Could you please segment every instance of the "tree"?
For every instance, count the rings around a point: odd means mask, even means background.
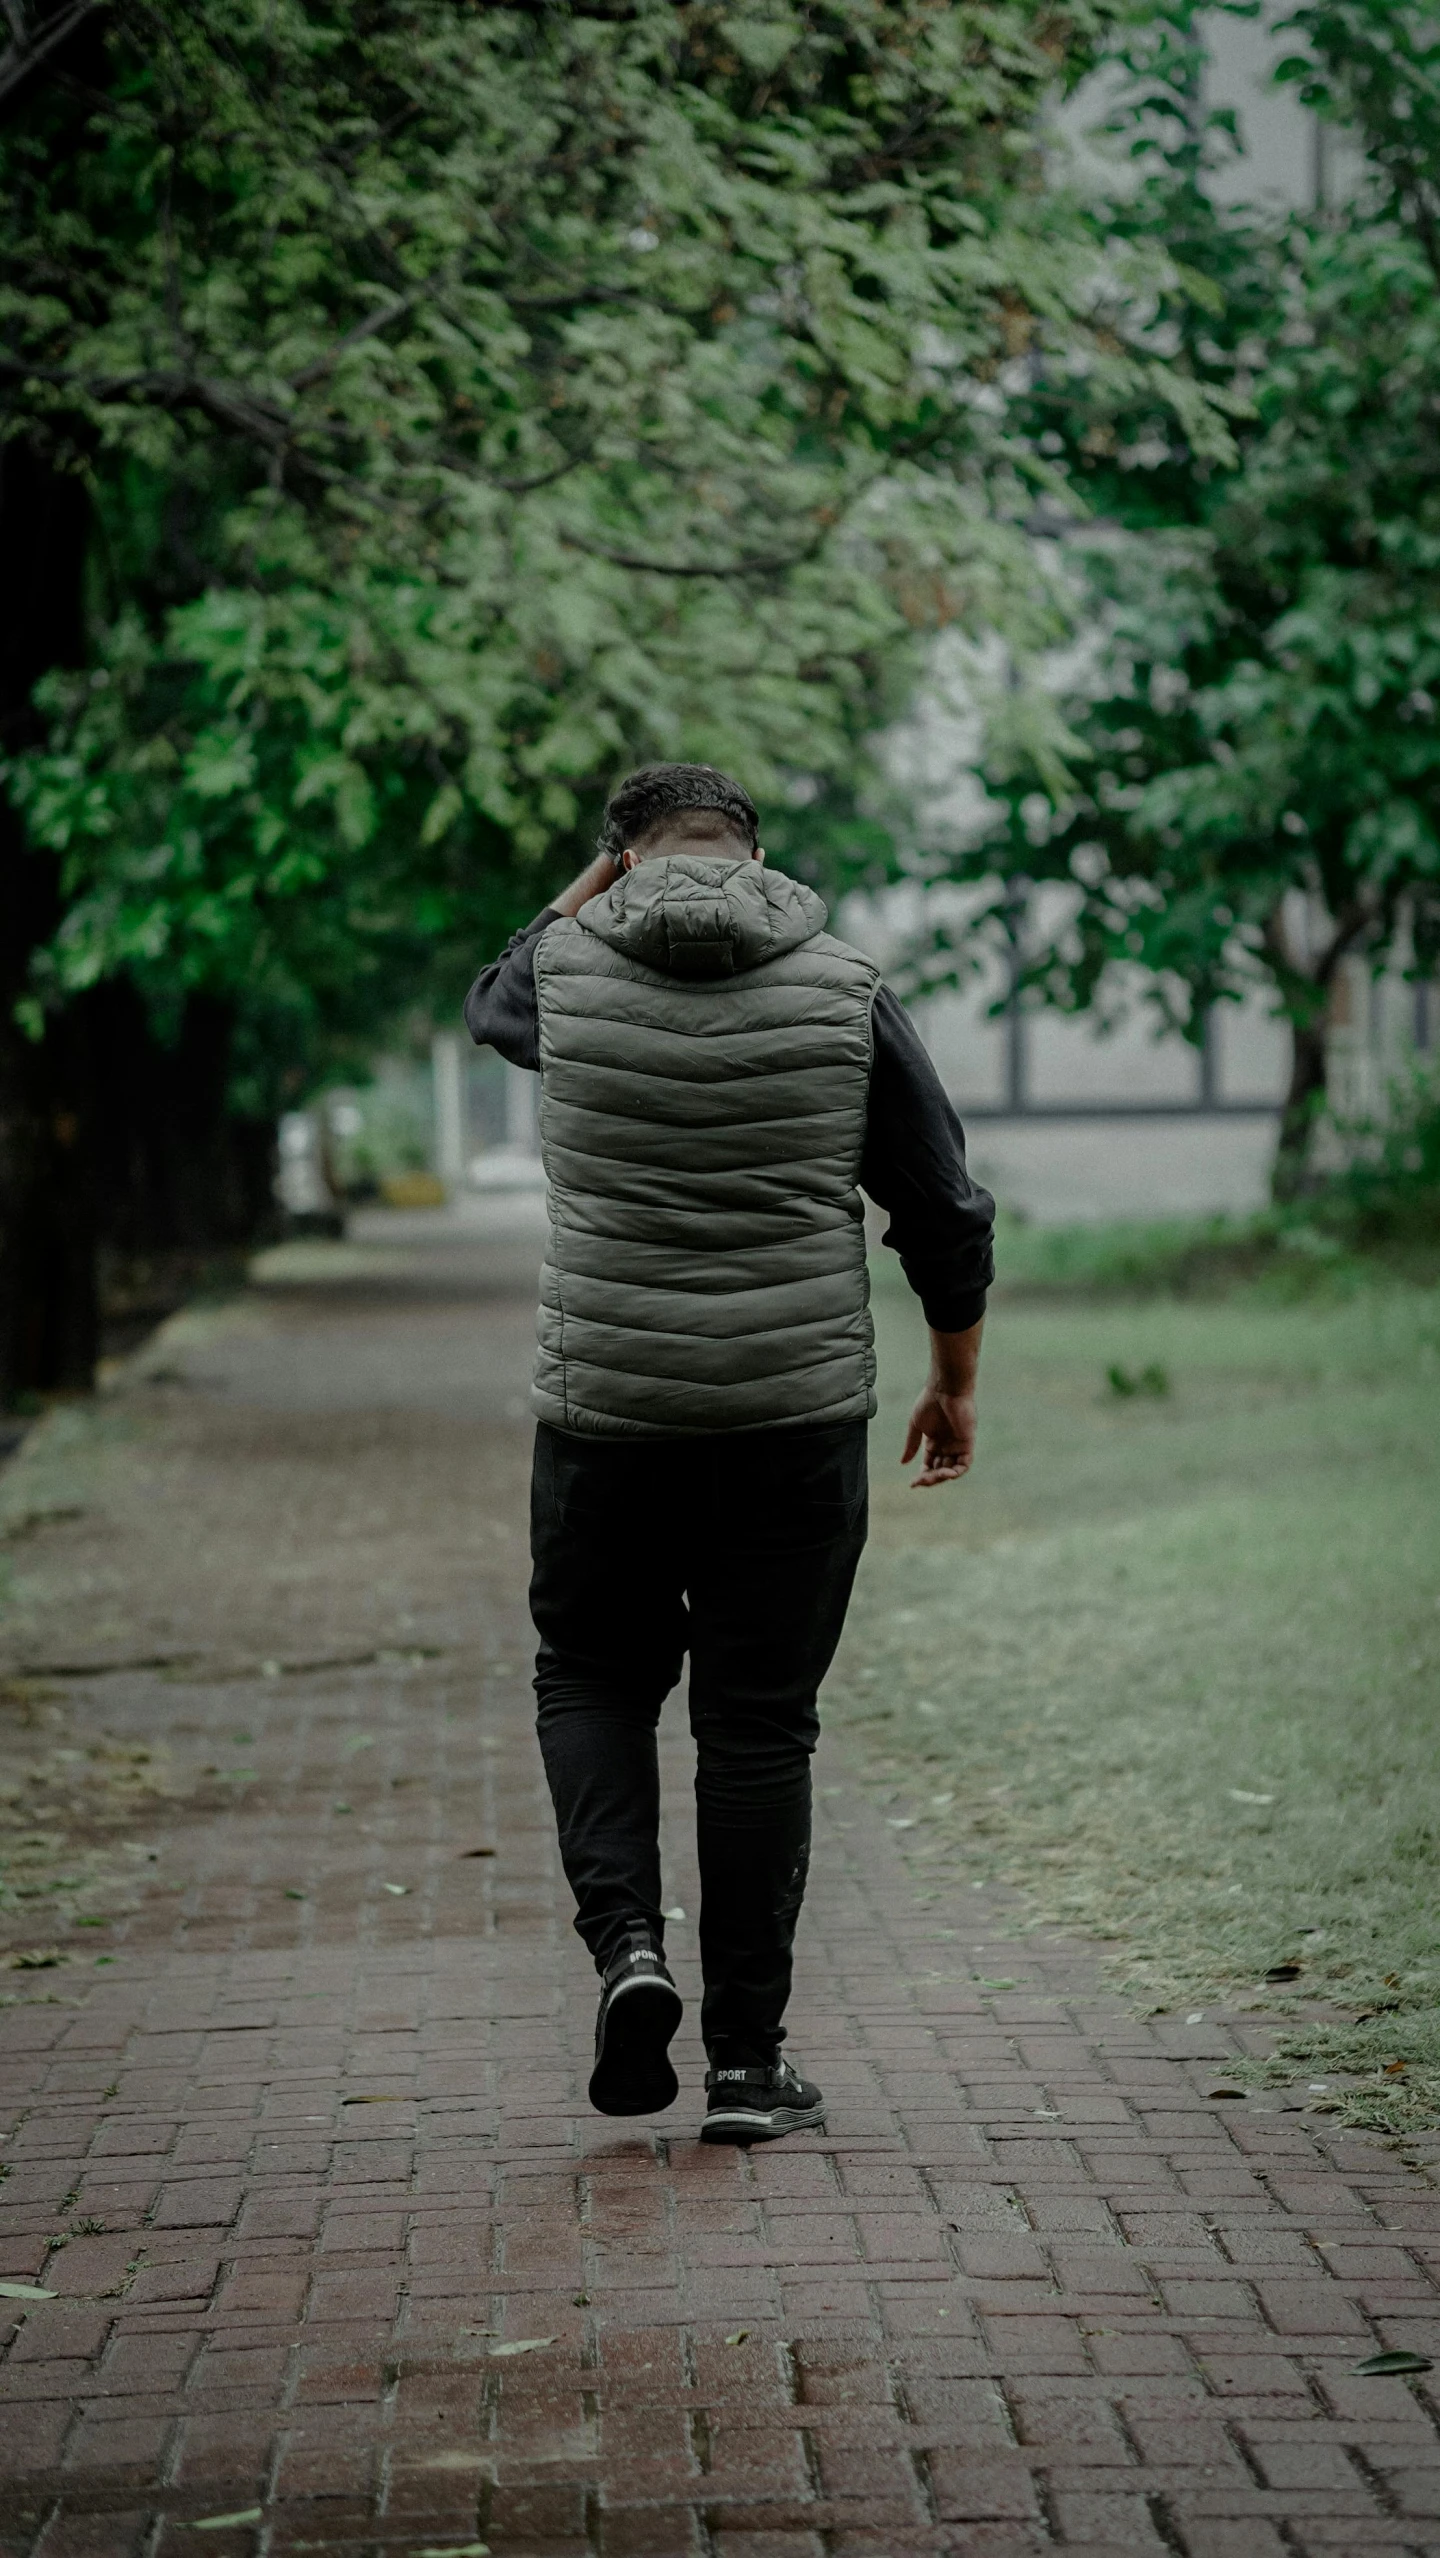
[[[1316,1],[1286,22],[1297,47],[1281,68],[1315,110],[1364,142],[1368,169],[1360,202],[1283,221],[1213,202],[1206,176],[1227,135],[1198,117],[1198,14],[1186,7],[1159,15],[1130,50],[1140,185],[1100,219],[1120,233],[1164,236],[1191,287],[1156,303],[1150,329],[1177,367],[1229,402],[1237,439],[1233,465],[1182,445],[1152,403],[1120,419],[1094,418],[1083,388],[1043,370],[1033,390],[1032,431],[1064,453],[1092,512],[1069,528],[1068,557],[1096,639],[1050,719],[1005,703],[992,727],[988,777],[1002,816],[995,836],[958,865],[964,876],[1003,875],[991,919],[1004,922],[1017,879],[1065,882],[1071,910],[1062,930],[1026,955],[1025,983],[1065,1009],[1104,1008],[1117,963],[1140,963],[1163,1018],[1198,1040],[1208,1008],[1265,975],[1292,1032],[1293,1064],[1275,1176],[1278,1195],[1291,1196],[1311,1179],[1311,1136],[1324,1099],[1326,1011],[1337,969],[1350,953],[1381,963],[1399,949],[1428,974],[1440,952],[1440,227],[1440,34],[1426,15],[1379,0]]]
[[[1021,350],[1090,344],[1101,399],[1127,397],[1135,366],[1091,321],[1095,248],[1045,190],[1037,121],[1046,99],[1085,68],[1118,0],[818,0],[792,11],[763,0],[521,0],[506,9],[417,0],[115,0],[102,12],[55,0],[0,65],[10,217],[0,384],[24,467],[84,489],[91,521],[83,647],[53,652],[34,739],[28,663],[12,697],[12,864],[47,882],[17,992],[22,1028],[45,1055],[53,1027],[122,976],[172,1034],[201,999],[266,1027],[270,1106],[323,1040],[377,1030],[387,1012],[515,919],[572,853],[615,765],[656,752],[731,759],[777,795],[797,773],[844,786],[879,708],[905,686],[922,635],[953,620],[1032,644],[1055,624],[1022,561],[1021,526],[1049,470],[1009,420],[1003,381]],[[20,1120],[33,1059],[10,1034],[0,1079]],[[12,1329],[5,1384],[54,1381],[26,1369]]]
[[[88,1385],[95,1355],[92,1168],[82,1139],[89,1078],[84,1025],[69,1012],[40,1021],[37,1036],[20,1036],[14,1010],[29,994],[28,965],[61,920],[55,866],[27,858],[17,817],[0,805],[0,1195],[6,1203],[0,1218],[0,1383],[35,1379],[61,1386]],[[48,667],[78,663],[85,653],[81,585],[87,527],[83,491],[77,482],[51,472],[21,443],[0,446],[0,521],[7,601],[0,627],[0,740],[12,754],[36,742],[39,731],[31,694]]]

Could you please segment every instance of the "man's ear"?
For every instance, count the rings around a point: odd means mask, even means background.
[[[751,858],[762,865],[766,858],[764,846],[757,845],[752,852]]]
[[[630,848],[625,848],[621,856],[621,868],[626,872],[632,871],[637,863],[637,854]]]

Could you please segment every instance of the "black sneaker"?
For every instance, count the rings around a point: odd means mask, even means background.
[[[765,2066],[711,2068],[706,2079],[708,2106],[700,2137],[706,2142],[732,2142],[776,2139],[798,2130],[824,2128],[825,2117],[824,2099],[818,2087],[804,2079],[788,2062],[779,2059]]]
[[[594,2067],[589,2085],[590,2101],[599,2112],[614,2116],[640,2115],[668,2108],[678,2094],[678,2082],[668,2057],[668,2046],[682,2018],[682,2003],[659,1946],[646,1934],[635,1934],[605,1972],[596,2026]]]

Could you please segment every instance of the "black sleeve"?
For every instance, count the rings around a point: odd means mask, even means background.
[[[908,1283],[920,1297],[928,1326],[937,1331],[964,1331],[982,1318],[993,1273],[992,1235],[995,1201],[967,1175],[964,1131],[910,1018],[894,994],[882,986],[876,994],[873,1016],[874,1040],[866,1135],[860,1171],[861,1186],[891,1217],[883,1242],[899,1253]]]
[[[509,1063],[537,1072],[539,1065],[538,1005],[534,975],[534,944],[557,918],[555,910],[547,908],[510,940],[500,958],[481,971],[464,1002],[464,1018],[475,1044],[493,1046]]]

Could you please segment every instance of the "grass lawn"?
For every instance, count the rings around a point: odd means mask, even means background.
[[[993,1302],[984,1363],[981,1455],[969,1483],[950,1492],[910,1493],[893,1459],[925,1359],[921,1317],[892,1264],[875,1274],[883,1407],[872,1441],[873,1530],[850,1632],[826,1694],[829,1719],[850,1727],[914,1828],[905,1841],[943,1919],[973,1878],[997,1877],[1019,1888],[1028,1916],[1110,1940],[1117,1979],[1151,2009],[1251,2000],[1289,2020],[1271,2076],[1327,2081],[1326,2100],[1347,2120],[1401,2133],[1440,2121],[1440,1291],[1380,1282],[1284,1299],[1253,1285],[1217,1299],[1103,1293],[1090,1251],[1079,1283]],[[1107,1377],[1161,1371],[1166,1391],[1117,1394]],[[1264,1984],[1266,1971],[1292,1963],[1293,1981]]]

